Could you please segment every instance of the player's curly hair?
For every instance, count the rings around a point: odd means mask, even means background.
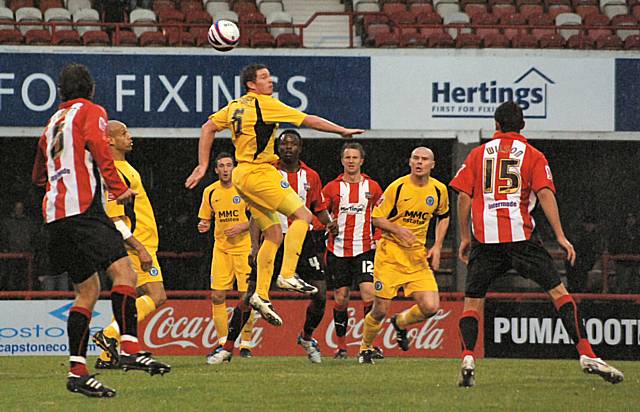
[[[61,71],[58,82],[58,86],[61,100],[64,102],[79,98],[92,99],[93,95],[95,82],[86,66],[76,63],[72,63],[68,65]]]
[[[247,66],[242,69],[240,76],[241,82],[244,87],[248,90],[248,86],[247,83],[251,81],[251,82],[255,82],[256,80],[257,71],[264,69],[268,69],[267,65],[256,63]]]
[[[495,121],[499,123],[501,131],[505,133],[510,132],[514,132],[518,133],[525,127],[524,118],[522,109],[519,105],[512,101],[508,101],[501,104],[495,111],[494,116]]]

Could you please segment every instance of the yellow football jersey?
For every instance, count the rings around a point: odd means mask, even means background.
[[[406,175],[391,183],[384,193],[381,203],[375,207],[372,214],[373,218],[385,218],[391,222],[411,230],[417,238],[416,244],[412,245],[412,248],[424,248],[426,244],[426,238],[430,220],[434,216],[447,216],[449,212],[449,201],[447,187],[439,181],[431,177],[426,186],[416,186],[411,182],[410,175]],[[384,231],[381,239],[398,243],[391,233]]]
[[[237,224],[248,222],[248,217],[246,212],[247,206],[246,202],[240,197],[237,191],[234,187],[225,188],[217,181],[205,188],[203,194],[198,216],[201,219],[213,220],[215,227],[214,233],[215,243],[215,247],[220,248],[227,253],[245,253],[251,250],[251,240],[248,231],[236,236],[229,238],[224,234],[224,230]]]
[[[279,122],[291,123],[298,126],[304,121],[306,114],[288,106],[271,96],[250,92],[245,95],[232,101],[226,106],[208,118],[221,129],[230,128],[232,133],[232,140],[236,149],[235,156],[238,162],[263,163],[272,163],[279,159],[275,152],[275,140]]]
[[[116,160],[115,165],[121,178],[128,187],[137,193],[137,194],[130,203],[123,205],[119,204],[115,201],[108,201],[106,211],[109,218],[122,217],[125,222],[137,240],[150,252],[154,252],[158,249],[159,239],[156,222],[153,210],[148,197],[141,180],[140,174],[125,160]]]

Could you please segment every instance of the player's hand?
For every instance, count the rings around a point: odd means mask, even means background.
[[[126,189],[128,190],[122,194],[115,199],[118,204],[125,204],[130,202],[134,199],[137,194],[136,192],[130,189]]]
[[[194,169],[191,175],[186,179],[185,183],[185,187],[189,189],[191,189],[195,188],[205,175],[206,173],[206,168],[199,165],[194,168]]]
[[[232,238],[244,232],[244,229],[238,225],[234,225],[234,226],[228,228],[224,230],[224,233],[227,237]]]
[[[470,240],[468,239],[461,239],[458,252],[458,257],[463,263],[468,264],[469,258],[469,254]]]
[[[358,135],[364,133],[364,130],[362,129],[350,129],[346,128],[341,134],[342,137],[351,137],[354,135]]]
[[[147,272],[152,268],[153,264],[153,260],[151,256],[146,249],[147,248],[142,248],[142,249],[138,251],[139,258],[141,263],[141,267],[143,271]]]
[[[558,242],[562,248],[566,251],[567,255],[566,259],[570,262],[571,266],[574,266],[576,258],[576,253],[572,244],[565,238],[560,238],[562,239],[558,239]]]
[[[430,264],[431,268],[435,271],[439,270],[441,257],[441,249],[440,247],[436,247],[434,246],[428,250],[427,257],[428,260],[430,260]]]
[[[394,234],[399,241],[402,246],[406,247],[410,247],[416,243],[417,239],[413,232],[406,228],[398,226],[398,227]]]
[[[338,235],[339,231],[339,228],[337,223],[335,220],[326,224],[326,230],[330,233],[335,236]]]
[[[205,233],[209,231],[210,230],[211,222],[212,221],[208,220],[201,219],[198,224],[197,227],[199,233]]]

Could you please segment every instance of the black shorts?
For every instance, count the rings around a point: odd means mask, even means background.
[[[551,290],[560,284],[561,280],[551,257],[541,244],[533,240],[508,243],[483,244],[474,239],[471,245],[465,289],[465,297],[474,298],[483,298],[494,279],[504,276],[510,269],[515,269],[519,275],[534,281],[545,291]]]
[[[55,221],[45,225],[48,237],[48,242],[47,246],[51,267],[54,273],[59,274],[67,272],[74,283],[79,284],[86,280],[97,271],[106,269],[114,262],[127,255],[122,236],[113,223],[106,215],[100,216],[81,214]]]
[[[353,257],[339,257],[328,251],[327,252],[327,274],[333,278],[335,288],[348,287],[353,290],[357,288],[360,283],[367,282],[373,282],[373,273],[375,250],[371,250]]]
[[[320,261],[317,251],[316,240],[311,232],[307,232],[299,258],[296,269],[296,273],[303,279],[308,282],[313,281],[325,281],[325,274]],[[284,250],[284,241],[276,255],[274,267],[274,274],[273,279],[275,280],[280,272]]]

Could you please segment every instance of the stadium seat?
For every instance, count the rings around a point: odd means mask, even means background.
[[[201,0],[181,0],[179,10],[185,14],[188,14],[193,11],[198,10],[204,10],[204,6]]]
[[[207,12],[203,10],[195,11],[185,15],[185,23],[190,25],[199,24],[203,24],[212,25],[212,19],[211,15]]]
[[[611,19],[612,18],[617,15],[625,15],[629,14],[629,10],[625,1],[626,0],[600,0],[600,6],[602,13]]]
[[[557,31],[553,28],[554,24],[554,21],[549,15],[545,14],[533,14],[528,16],[527,21],[529,25],[539,27],[531,29],[531,33],[538,39],[545,34],[553,34]]]
[[[387,15],[391,21],[398,25],[413,24],[415,23],[415,16],[411,13],[407,11],[399,11],[401,12],[387,13]]]
[[[433,2],[435,11],[446,21],[446,16],[452,13],[460,13],[460,8],[459,4],[457,0],[434,0]]]
[[[34,7],[34,0],[13,0],[9,3],[8,4],[8,8],[9,8],[15,13],[19,8],[28,7]]]
[[[302,47],[302,42],[299,36],[293,33],[280,33],[275,39],[276,43],[276,47],[281,48],[298,48]]]
[[[427,42],[425,37],[417,32],[410,32],[406,33],[401,33],[399,39],[399,46],[403,48],[407,48],[426,47]]]
[[[486,13],[481,13],[471,16],[471,21],[474,25],[481,26],[494,26],[498,24],[498,18],[495,14],[491,14],[484,12]],[[496,27],[490,27],[492,28],[484,27],[475,27],[475,33],[482,37],[490,33],[500,33],[500,29]]]
[[[86,46],[110,46],[110,41],[109,37],[106,32],[99,30],[91,30],[87,31],[81,36],[83,44]]]
[[[24,40],[22,35],[19,30],[15,29],[0,29],[0,44],[5,45],[18,45],[22,44]]]
[[[266,20],[265,16],[258,12],[253,12],[255,13],[240,13],[239,16],[239,22],[241,25],[252,24],[265,24]]]
[[[88,0],[66,0],[66,7],[72,15],[74,15],[76,11],[83,9],[91,9],[91,2]]]
[[[518,8],[520,14],[527,19],[532,15],[537,14],[544,14],[544,8],[540,0],[522,0]]]
[[[268,0],[260,2],[258,7],[258,11],[265,16],[267,16],[271,13],[276,12],[284,12],[284,7],[283,3],[279,0]]]
[[[416,15],[416,24],[427,25],[441,25],[443,21],[441,16],[434,12],[426,12]]]
[[[638,20],[636,17],[629,15],[616,15],[611,21],[611,25],[617,26],[616,30],[616,35],[625,41],[627,37],[632,35],[639,34],[640,36],[640,29],[637,28],[639,24]],[[637,29],[629,29],[621,28],[625,26],[635,26]]]
[[[152,8],[153,11],[158,15],[164,10],[176,10],[174,1],[168,0],[154,0]]]
[[[368,26],[368,27],[363,40],[363,43],[365,46],[372,47],[374,46],[374,38],[377,34],[384,33],[390,33],[391,31],[390,26],[386,24],[372,24]]]
[[[573,4],[574,6],[575,13],[581,16],[584,20],[587,15],[595,13],[600,13],[600,10],[598,0],[574,0]]]
[[[244,2],[239,2],[241,3],[236,3],[232,6],[232,10],[234,11],[240,16],[244,14],[255,13],[259,12],[258,9],[254,3]]]
[[[627,50],[640,50],[640,35],[638,34],[634,34],[626,37],[624,41],[624,49]]]
[[[589,14],[583,21],[585,26],[609,26],[610,22],[608,17],[602,14]],[[591,28],[587,30],[587,35],[592,38],[596,39],[603,35],[612,34],[612,30],[607,28]]]
[[[455,43],[451,35],[445,32],[441,32],[439,33],[433,33],[427,36],[427,47],[432,48],[453,48]]]
[[[509,48],[510,44],[510,40],[503,34],[497,33],[488,33],[483,38],[483,48]]]
[[[639,2],[635,0],[631,0],[630,7],[631,11],[631,15],[632,15],[637,18],[640,19],[640,2]]]
[[[472,33],[459,33],[455,40],[455,44],[456,48],[480,48],[482,43],[481,37],[476,34]]]
[[[467,26],[470,22],[469,16],[465,13],[461,12],[453,12],[443,16],[443,23],[446,25],[452,25]],[[458,28],[451,27],[446,29],[446,30],[454,40],[459,33],[471,33],[471,29],[467,27],[465,28],[458,27]]]
[[[460,6],[461,10],[468,14],[472,18],[477,14],[481,14],[488,13],[488,4],[486,0],[460,0]]]
[[[577,34],[579,35],[574,35],[568,38],[566,43],[566,47],[572,49],[595,49],[595,41],[589,37],[585,35]]]
[[[161,27],[165,34],[172,32],[179,32],[183,30],[180,26],[176,25],[184,22],[184,14],[180,11],[173,9],[160,9],[160,11],[157,15],[158,20],[162,25]],[[199,10],[203,12],[208,15],[205,11]],[[192,11],[189,15],[193,14]]]
[[[491,13],[499,17],[510,14],[516,13],[517,10],[515,5],[512,0],[490,0]]]
[[[39,9],[32,7],[23,7],[15,11],[15,18],[16,22],[20,23],[37,22],[43,22],[42,15]],[[29,30],[40,29],[44,27],[41,25],[18,25],[17,27],[21,32],[24,36]]]
[[[388,15],[399,12],[406,11],[407,11],[407,8],[405,4],[400,2],[387,2],[382,5],[382,7],[381,11],[386,14]]]
[[[211,47],[208,41],[208,34],[206,31],[202,31],[197,33],[191,33],[194,35],[196,43],[196,47]],[[242,32],[241,34],[241,40],[242,38]]]
[[[54,45],[81,45],[83,44],[80,36],[76,30],[70,29],[65,29],[61,30],[55,30],[52,35],[51,42]]]
[[[63,8],[48,8],[44,13],[44,22],[71,22],[72,20],[71,15],[67,9]]]
[[[119,46],[125,46],[129,47],[134,46],[138,46],[138,42],[136,34],[131,31],[125,30],[119,30],[114,36],[114,45]]]
[[[15,23],[13,11],[11,9],[4,7],[0,7],[0,30],[11,30],[15,28],[14,22]]]
[[[578,15],[574,13],[559,13],[555,18],[555,22],[556,26],[564,27],[571,26],[582,26],[582,18]],[[572,35],[581,33],[580,29],[568,29],[560,29],[559,32],[566,40]]]
[[[25,35],[25,45],[51,45],[51,35],[49,31],[44,29],[33,29],[28,31]]]
[[[429,2],[425,2],[423,3],[416,3],[410,4],[408,8],[409,12],[410,12],[416,16],[422,13],[432,13],[436,11],[433,9],[433,5]]]
[[[100,22],[100,17],[96,9],[78,9],[73,15],[73,19],[74,23],[76,23],[75,27],[81,36],[88,31],[97,30],[102,30],[100,26],[95,26],[87,25],[87,23],[96,23]]]
[[[552,34],[546,34],[540,37],[539,42],[539,47],[544,49],[553,48],[565,48],[565,38],[561,35],[557,33]]]
[[[268,31],[265,27],[246,26],[240,31],[239,46],[242,47],[250,47],[252,37],[254,33],[260,32],[263,33]]]
[[[524,33],[520,33],[511,38],[511,43],[513,48],[525,48],[529,49],[538,47],[538,40],[536,36],[532,34]]]
[[[399,47],[400,42],[399,37],[396,33],[390,32],[392,33],[380,33],[375,35],[373,39],[373,46],[377,48],[392,48]]]
[[[500,17],[499,24],[506,26],[526,26],[527,22],[525,16],[521,14],[515,14],[504,15]],[[515,27],[504,27],[503,29],[503,33],[510,41],[516,34],[527,31],[523,29],[518,29]]]
[[[275,41],[273,37],[270,33],[264,32],[257,32],[253,33],[250,39],[250,47],[255,48],[267,48],[275,46]]]
[[[286,33],[294,33],[293,22],[292,17],[288,14],[284,12],[274,12],[267,16],[266,23],[270,26],[269,29],[270,33],[276,38],[281,34]]]
[[[380,6],[377,1],[368,0],[364,0],[359,2],[355,4],[353,10],[356,12],[379,12],[381,11]]]
[[[219,12],[230,11],[228,2],[212,1],[208,1],[206,4],[205,8],[207,12],[208,13],[213,17],[215,13]],[[196,43],[197,45],[197,40]]]
[[[596,39],[596,49],[609,50],[618,50],[623,48],[623,43],[621,39],[615,35],[612,34],[608,35],[604,35]]]
[[[156,23],[156,16],[154,12],[150,10],[139,8],[137,8],[130,12],[129,17],[130,21],[133,25],[132,29],[138,38],[142,33],[149,32],[153,32],[157,31],[157,27],[153,26],[141,27],[140,26],[136,27],[136,24],[143,24]]]
[[[547,7],[548,13],[554,20],[557,15],[564,13],[572,13],[573,11],[570,0],[545,0],[546,5]]]
[[[48,9],[53,8],[62,8],[64,7],[61,1],[62,0],[39,0],[38,6],[41,12],[44,14]]]
[[[238,14],[231,10],[226,10],[228,11],[218,11],[213,15],[212,16],[214,21],[220,20],[222,19],[232,21],[236,23],[238,23],[239,19]]]
[[[163,47],[167,45],[167,40],[165,36],[162,32],[157,31],[153,32],[142,32],[138,38],[139,45],[142,47]]]

